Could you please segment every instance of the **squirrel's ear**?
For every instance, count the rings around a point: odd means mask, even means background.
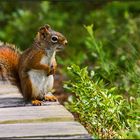
[[[38,40],[46,38],[46,36],[50,34],[51,28],[48,24],[46,25],[45,25],[39,28],[39,30],[36,37],[37,37],[37,41]]]
[[[47,30],[48,28],[48,30],[52,28],[49,26],[51,25],[47,24],[45,26]]]
[[[49,34],[51,33],[49,32],[50,26],[49,25],[45,25],[45,26],[40,27],[39,32],[42,34],[46,33]]]

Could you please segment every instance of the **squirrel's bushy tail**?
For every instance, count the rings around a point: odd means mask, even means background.
[[[14,45],[10,44],[5,44],[1,42],[0,43],[0,81],[10,82],[11,83],[15,85],[19,84],[20,83],[19,79],[18,70],[18,64],[20,56],[20,51],[17,49],[16,48]]]

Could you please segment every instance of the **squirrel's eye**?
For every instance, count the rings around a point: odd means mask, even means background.
[[[56,36],[52,36],[51,39],[52,42],[55,43],[58,41],[58,37]]]

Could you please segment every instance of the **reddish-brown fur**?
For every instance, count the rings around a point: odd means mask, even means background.
[[[19,74],[21,81],[22,93],[25,99],[28,100],[35,100],[35,104],[40,102],[37,101],[36,103],[36,99],[40,100],[39,99],[39,98],[34,95],[30,79],[28,72],[33,69],[38,70],[42,70],[46,72],[46,75],[50,75],[55,73],[57,64],[55,58],[54,59],[51,67],[47,64],[41,64],[40,62],[43,56],[47,56],[46,51],[45,49],[48,47],[53,47],[53,43],[52,45],[50,41],[51,39],[51,34],[54,33],[58,36],[58,44],[65,45],[63,46],[67,45],[65,43],[66,39],[61,33],[53,31],[50,27],[42,27],[37,34],[33,46],[24,51],[24,52],[21,56],[19,63]],[[50,100],[55,100],[55,98],[51,97],[50,96]],[[44,45],[41,45],[42,44]]]
[[[19,67],[19,73],[20,79],[22,79],[21,81],[22,93],[25,99],[28,100],[34,99],[33,96],[31,82],[29,78],[28,71],[32,69],[41,70],[47,71],[46,72],[47,75],[50,71],[50,69],[48,65],[40,64],[40,61],[45,52],[44,51],[34,47],[30,47],[32,48],[28,48],[23,54],[20,59],[19,64],[20,64]]]
[[[20,56],[20,52],[19,51],[15,49],[13,45],[5,44],[1,44],[0,47],[0,79],[5,81],[9,81],[13,84],[17,84],[15,85],[19,84],[18,68],[18,64]]]

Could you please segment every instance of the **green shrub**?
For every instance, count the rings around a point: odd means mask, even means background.
[[[111,57],[110,51],[106,49],[102,42],[96,40],[93,30],[93,25],[89,26],[84,26],[90,35],[85,38],[85,43],[90,52],[86,55],[90,54],[90,58],[94,59],[93,63],[93,67],[90,67],[90,69],[94,69],[94,71],[90,71],[90,77],[88,73],[87,67],[81,69],[75,65],[68,67],[68,71],[71,72],[69,76],[71,80],[65,83],[64,88],[68,89],[70,92],[75,93],[75,97],[73,97],[71,101],[66,106],[73,112],[77,113],[81,122],[85,125],[91,134],[95,135],[99,138],[128,138],[129,136],[132,138],[136,138],[140,137],[139,129],[140,129],[139,119],[140,113],[138,108],[140,107],[139,100],[139,89],[140,83],[139,72],[139,66],[135,62],[139,59],[135,58],[136,53],[132,53],[131,57],[123,60],[122,67],[119,56],[115,55],[115,59]],[[126,53],[123,57],[127,57]],[[134,58],[134,60],[130,59]]]
[[[100,78],[105,80],[105,81],[113,86],[114,86],[120,90],[120,94],[125,95],[129,97],[131,95],[137,97],[139,96],[140,90],[140,76],[139,78],[140,73],[139,60],[139,56],[138,51],[134,50],[137,48],[131,44],[132,45],[127,45],[127,41],[125,45],[127,46],[125,49],[123,45],[121,45],[116,48],[110,49],[111,46],[108,46],[108,48],[106,48],[106,44],[104,41],[102,42],[95,39],[95,34],[93,30],[93,25],[90,26],[85,26],[86,29],[89,35],[89,36],[86,37],[85,42],[86,45],[89,51],[90,52],[86,55],[89,55],[91,60],[92,60],[92,64],[90,67],[94,68],[97,77],[101,77]],[[116,43],[115,41],[116,45],[119,41]],[[128,52],[125,50],[129,50]]]
[[[100,138],[114,138],[118,137],[118,135],[117,131],[123,129],[125,129],[129,127],[127,120],[128,116],[128,111],[131,107],[121,95],[116,95],[116,88],[114,87],[110,88],[106,86],[103,80],[94,80],[94,72],[92,70],[90,74],[91,76],[91,77],[88,74],[87,67],[81,69],[77,66],[75,65],[70,66],[72,67],[68,67],[68,69],[71,75],[71,80],[66,82],[64,86],[64,88],[68,89],[70,92],[75,93],[75,97],[72,98],[72,99],[67,106],[72,112],[74,112],[78,113],[80,121],[84,124],[93,135],[95,135]],[[90,78],[92,77],[93,75],[93,79]]]

